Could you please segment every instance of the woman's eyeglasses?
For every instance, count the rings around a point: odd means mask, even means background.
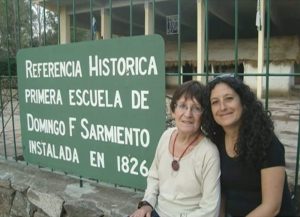
[[[219,79],[226,78],[236,78],[235,74],[231,73],[221,73],[221,74],[216,76],[210,81],[208,82],[212,82],[215,81]]]
[[[177,105],[176,103],[176,108],[181,112],[185,112],[189,110],[190,109],[193,114],[196,115],[200,115],[203,111],[203,109],[201,107],[197,106],[194,105],[189,107],[189,106],[183,103],[178,103]]]

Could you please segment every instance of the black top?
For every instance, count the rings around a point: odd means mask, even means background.
[[[261,203],[261,175],[260,170],[265,168],[277,166],[285,166],[284,148],[281,142],[274,136],[265,161],[256,168],[245,165],[238,157],[232,158],[227,155],[224,143],[219,147],[221,162],[221,178],[222,192],[225,193],[226,199],[226,212],[232,216],[245,216],[254,209]],[[285,180],[281,208],[278,216],[296,216],[294,207],[291,200],[291,196],[288,188],[286,175]]]

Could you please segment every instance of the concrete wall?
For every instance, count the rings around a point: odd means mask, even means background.
[[[78,179],[62,174],[49,171],[45,171],[33,166],[28,166],[23,163],[17,163],[13,161],[0,160],[0,217],[91,217],[121,217],[126,216],[135,210],[138,202],[142,198],[143,192],[136,192],[132,189],[116,188],[110,185],[97,183],[93,181],[83,181],[83,187],[80,187]]]
[[[270,76],[269,79],[269,94],[272,96],[289,96],[291,86],[293,86],[295,82],[294,81],[295,78],[292,76]],[[276,74],[287,74],[294,73],[294,64],[274,64],[270,63],[269,68],[269,73]],[[248,85],[249,85],[251,89],[255,91],[257,87],[257,76],[245,76],[244,78],[244,82]],[[167,87],[175,87],[179,84],[178,78],[177,76],[166,76],[166,81]],[[246,62],[244,62],[244,73],[247,74],[256,74],[257,72],[257,67],[250,64]],[[266,79],[267,78],[263,77],[263,91],[265,91],[266,87]],[[231,69],[227,71],[229,72],[224,71],[221,73],[230,73],[235,69]],[[266,67],[264,67],[264,74],[266,71]]]
[[[270,95],[281,96],[288,96],[289,94],[290,86],[293,85],[294,81],[294,77],[288,76],[271,76],[269,80],[269,93]],[[275,65],[271,63],[270,62],[269,69],[269,73],[284,74],[294,73],[294,67],[292,64],[284,65],[285,64]],[[256,90],[257,86],[256,85],[257,77],[253,76],[245,76],[244,78],[244,82],[249,85],[251,89]],[[245,63],[244,64],[244,73],[247,74],[253,73],[257,73],[257,68],[252,66],[252,65]],[[267,78],[263,77],[263,91],[265,91],[266,85],[266,79]],[[264,67],[264,72],[266,72],[266,67]]]

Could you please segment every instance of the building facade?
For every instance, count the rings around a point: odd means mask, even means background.
[[[191,79],[197,79],[205,82],[207,76],[213,77],[218,73],[237,73],[244,77],[244,81],[257,91],[259,97],[263,97],[267,78],[270,82],[270,92],[279,95],[287,95],[291,87],[298,87],[300,83],[299,69],[300,57],[300,30],[296,27],[300,21],[300,1],[294,0],[290,1],[272,0],[245,0],[241,1],[233,0],[220,1],[216,0],[106,0],[99,1],[93,0],[64,0],[59,1],[53,0],[39,0],[34,2],[58,14],[60,42],[62,44],[71,42],[72,35],[76,35],[76,29],[86,29],[91,31],[92,39],[99,40],[126,36],[158,34],[165,39],[167,87],[172,87],[183,81]]]

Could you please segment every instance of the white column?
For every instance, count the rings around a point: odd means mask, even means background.
[[[205,40],[205,14],[204,1],[202,0],[197,0],[197,73],[203,73],[204,71],[204,58]],[[205,81],[204,76],[197,76],[196,79],[203,82]]]
[[[61,7],[60,10],[60,43],[63,44],[70,43],[70,17],[67,13],[66,7]]]
[[[258,50],[257,69],[257,73],[261,74],[263,73],[264,63],[264,46],[265,28],[265,24],[264,26],[265,20],[265,0],[260,0],[260,11],[261,27],[259,31],[258,29]],[[262,98],[263,86],[263,77],[261,76],[257,76],[257,96],[260,100]]]
[[[152,3],[151,3],[147,1],[145,3],[145,35],[153,34],[154,32],[153,25],[154,27],[153,22],[153,7]]]
[[[111,35],[110,17],[109,13],[109,9],[102,8],[101,11],[101,38],[104,39],[109,39]]]

